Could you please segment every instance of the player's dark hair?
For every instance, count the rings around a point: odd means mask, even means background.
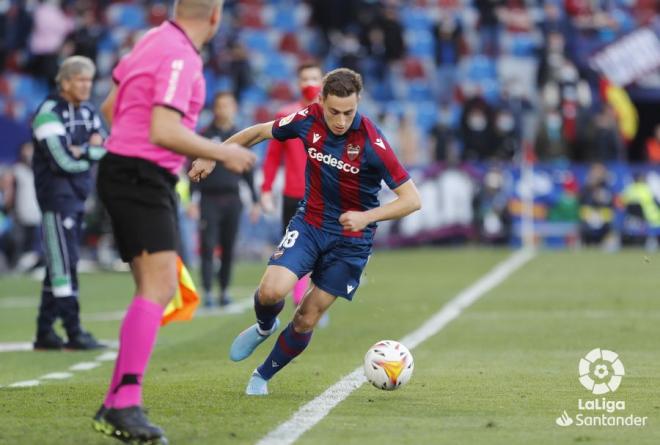
[[[329,95],[333,95],[339,97],[348,97],[354,93],[359,96],[362,89],[362,78],[360,74],[347,68],[338,68],[326,74],[323,80],[323,87],[322,94],[324,99]]]
[[[302,62],[298,65],[297,71],[297,75],[299,75],[305,70],[313,68],[318,69],[322,71],[321,65],[320,64],[317,60],[313,59],[309,59]]]

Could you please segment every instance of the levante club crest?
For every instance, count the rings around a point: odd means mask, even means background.
[[[346,148],[348,158],[352,161],[356,159],[360,152],[360,146],[355,146],[351,144],[349,144]]]

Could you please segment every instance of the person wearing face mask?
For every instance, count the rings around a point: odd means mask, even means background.
[[[41,104],[32,122],[32,130],[34,150],[33,165],[37,199],[42,213],[43,241],[46,259],[46,275],[43,282],[34,349],[39,350],[59,350],[63,348],[75,350],[87,350],[103,347],[92,335],[82,329],[79,314],[78,281],[76,268],[83,221],[84,203],[92,188],[91,166],[106,153],[102,147],[104,131],[100,119],[92,105],[87,102],[90,96],[95,67],[91,60],[82,56],[73,56],[65,60],[60,67],[56,79],[58,90]],[[69,340],[66,344],[54,331],[53,326],[57,318],[61,318]]]
[[[494,155],[493,144],[493,136],[492,109],[483,98],[478,95],[466,101],[461,121],[461,130],[464,146],[463,157],[468,160],[485,160],[489,159]]]
[[[519,145],[517,136],[515,119],[512,113],[506,109],[500,109],[496,115],[494,128],[495,148],[495,158],[502,160],[511,160],[518,150]]]
[[[304,197],[305,189],[305,167],[307,159],[305,147],[300,139],[291,139],[283,141],[272,139],[269,143],[263,166],[264,179],[261,188],[261,203],[263,210],[271,213],[274,209],[272,186],[278,170],[284,159],[285,181],[283,193],[282,220],[282,235],[287,225],[298,209],[300,200]],[[323,73],[319,64],[313,60],[300,65],[298,69],[298,81],[301,97],[299,101],[284,106],[275,118],[280,119],[308,106],[317,101],[321,90]],[[309,277],[305,276],[298,281],[294,288],[292,297],[295,304],[299,305],[309,284]]]

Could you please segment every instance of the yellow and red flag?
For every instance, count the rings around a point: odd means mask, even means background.
[[[199,295],[198,295],[192,279],[188,271],[180,257],[177,257],[177,268],[178,288],[175,296],[166,307],[161,322],[161,327],[172,321],[187,321],[192,319],[195,311],[200,301]]]
[[[603,98],[614,110],[617,116],[618,126],[619,131],[625,142],[629,142],[634,139],[638,129],[639,123],[639,119],[637,111],[633,103],[625,89],[612,83],[605,78],[601,78],[600,83],[600,91]]]

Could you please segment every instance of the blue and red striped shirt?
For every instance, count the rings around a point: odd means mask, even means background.
[[[348,211],[365,211],[379,206],[378,195],[383,179],[390,189],[396,189],[410,178],[381,132],[369,119],[357,113],[349,130],[343,136],[336,136],[330,131],[325,122],[321,105],[315,103],[297,112],[275,121],[272,131],[274,138],[281,141],[296,138],[302,139],[307,155],[304,200],[299,212],[307,223],[328,232],[345,236],[372,238],[377,224],[370,224],[365,230],[358,232],[344,231],[339,221],[340,215]]]

